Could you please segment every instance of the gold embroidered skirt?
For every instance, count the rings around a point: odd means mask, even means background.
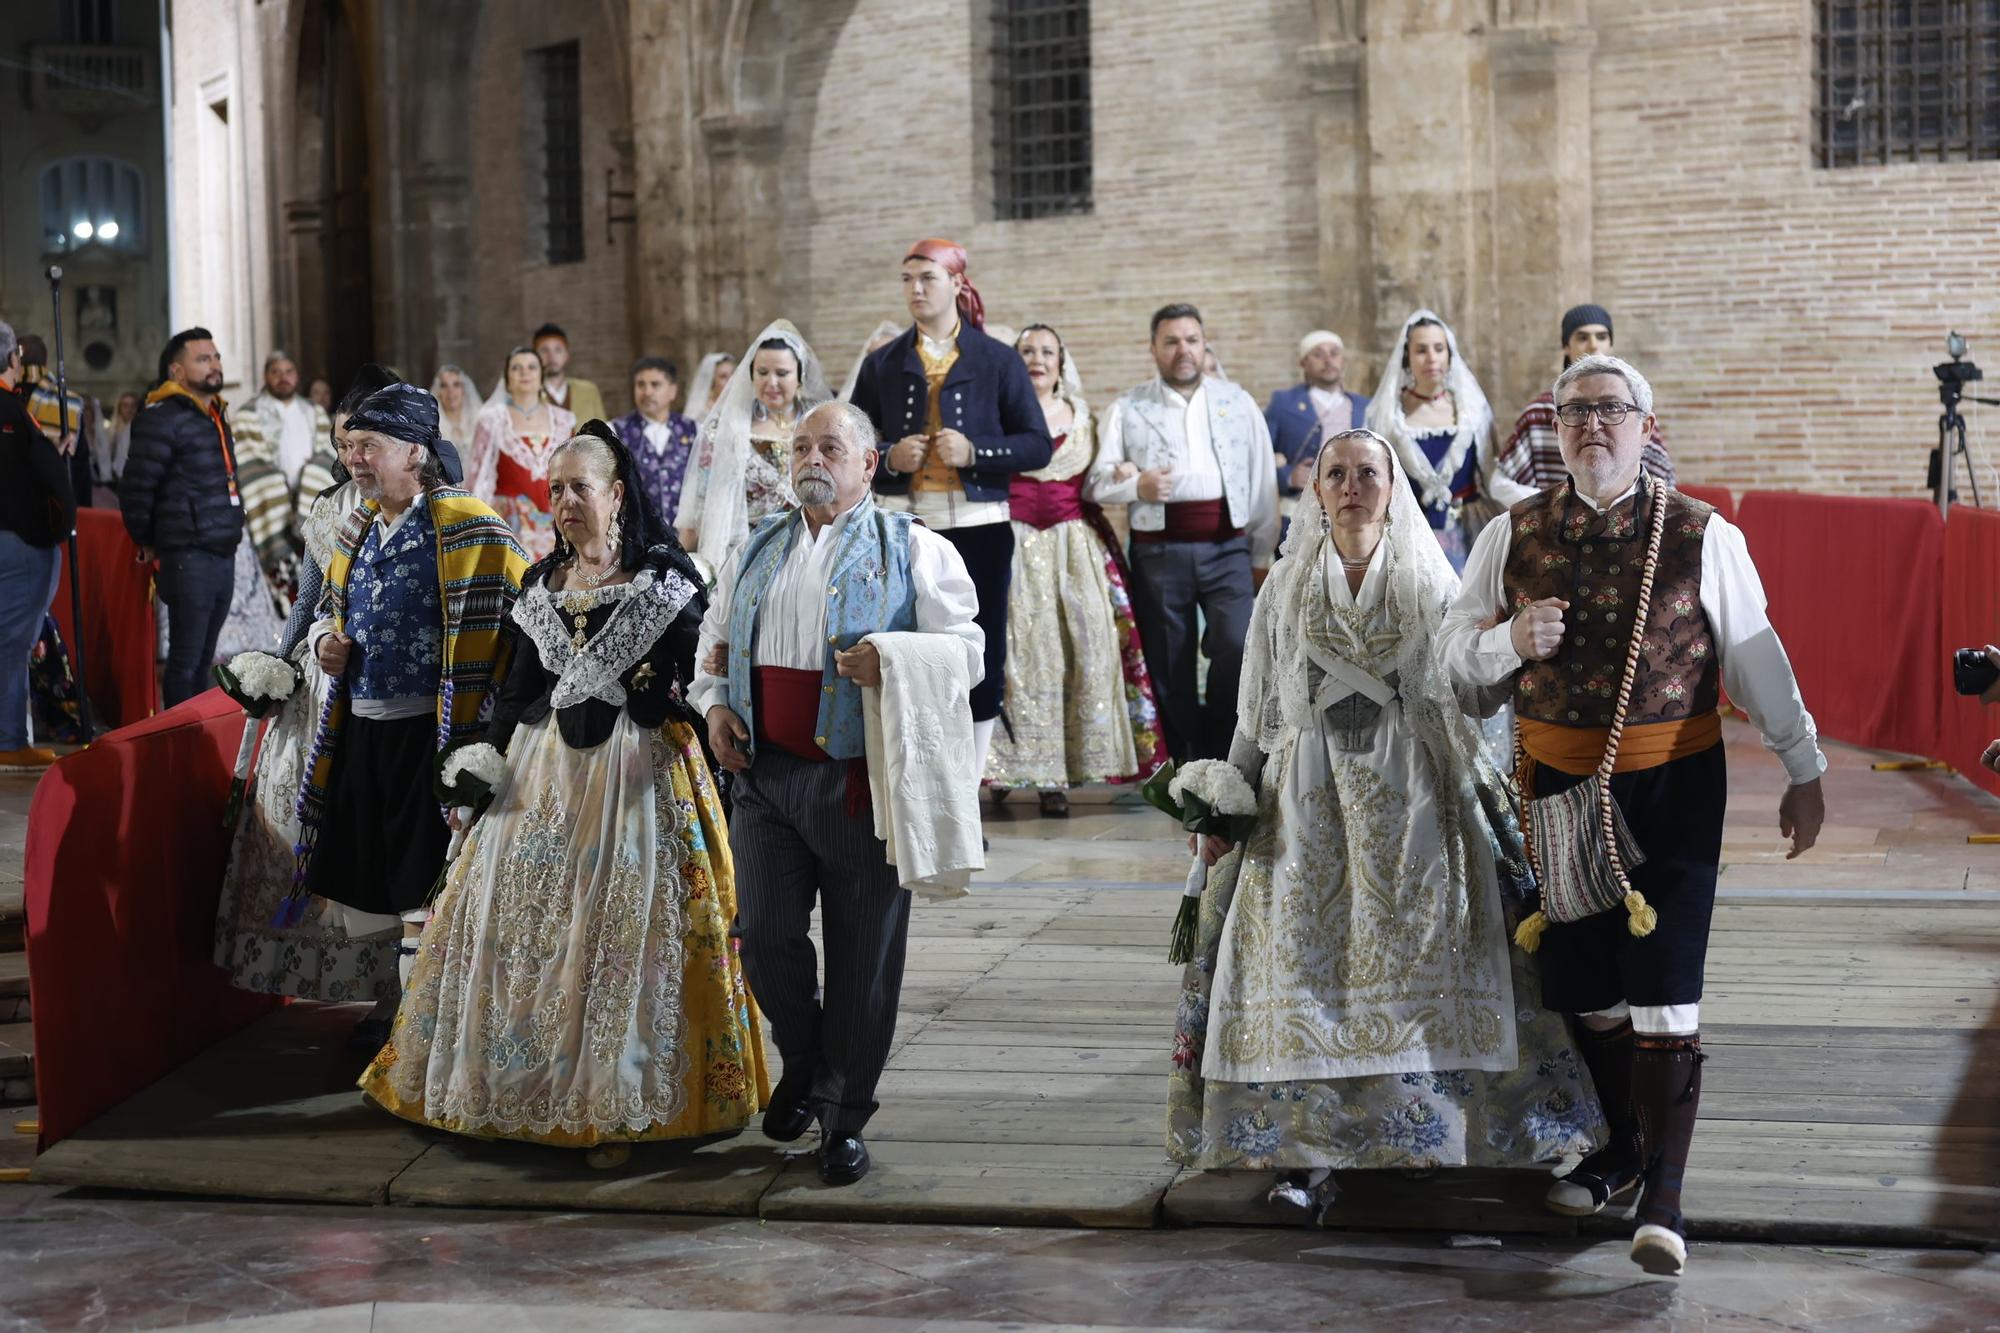
[[[1041,530],[1016,520],[1007,627],[1006,684],[1007,727],[995,732],[984,779],[996,786],[1055,790],[1092,783],[1133,781],[1148,776],[1165,757],[1153,690],[1140,647],[1125,582],[1106,544],[1088,522],[1077,518]]]
[[[693,1137],[743,1128],[769,1097],[760,1021],[728,930],[736,912],[732,863],[717,794],[691,727],[678,722],[645,732],[622,711],[610,740],[587,751],[565,745],[552,715],[515,733],[508,778],[452,865],[423,939],[389,1042],[364,1072],[359,1086],[398,1116],[457,1133],[584,1148],[602,1142]]]

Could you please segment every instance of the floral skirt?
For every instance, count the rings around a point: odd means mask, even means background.
[[[266,723],[249,792],[233,836],[215,923],[214,962],[228,972],[233,986],[255,992],[331,1002],[382,1000],[396,995],[395,945],[402,926],[394,917],[369,916],[315,897],[300,922],[283,928],[272,923],[293,887],[300,827],[296,806],[324,693],[324,677],[308,653],[300,653],[305,682]]]
[[[390,1040],[363,1073],[359,1084],[376,1102],[405,1119],[464,1134],[583,1148],[602,1142],[694,1137],[743,1128],[769,1099],[760,1024],[729,929],[735,914],[733,867],[716,791],[692,727],[677,721],[647,732],[622,712],[608,742],[584,751],[563,742],[553,714],[518,731],[510,748],[508,777],[451,868],[420,946]]]
[[[1070,520],[1041,530],[1017,521],[1008,607],[1005,726],[995,731],[985,778],[995,786],[1058,789],[1087,783],[1131,781],[1146,778],[1165,757],[1154,694],[1139,642],[1126,582],[1105,542],[1085,520]]]
[[[1228,1083],[1201,1077],[1211,987],[1241,860],[1232,855],[1211,876],[1202,897],[1194,959],[1186,968],[1177,1016],[1169,1092],[1167,1148],[1172,1159],[1203,1169],[1524,1167],[1591,1150],[1606,1132],[1595,1092],[1560,1015],[1532,1006],[1539,989],[1528,954],[1510,948],[1520,1060],[1512,1071],[1451,1070],[1396,1073],[1339,1079]]]

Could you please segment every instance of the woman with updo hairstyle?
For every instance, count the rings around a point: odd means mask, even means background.
[[[397,1116],[458,1133],[589,1149],[592,1165],[616,1165],[631,1142],[711,1135],[743,1128],[770,1095],[759,1020],[728,932],[737,906],[721,806],[686,697],[706,598],[692,562],[651,508],[628,450],[606,423],[593,420],[551,452],[548,470],[553,549],[526,573],[501,648],[512,660],[484,739],[505,754],[506,774],[447,871],[388,1044],[361,1077],[363,1090]]]

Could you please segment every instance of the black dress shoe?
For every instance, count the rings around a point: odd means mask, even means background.
[[[801,1137],[813,1122],[814,1116],[807,1097],[807,1089],[802,1080],[799,1088],[788,1088],[787,1081],[781,1078],[771,1097],[763,1118],[762,1131],[767,1138],[778,1142],[789,1143]]]
[[[828,1137],[820,1149],[818,1172],[823,1182],[830,1185],[844,1185],[858,1182],[868,1171],[871,1163],[868,1151],[861,1137],[856,1133]]]

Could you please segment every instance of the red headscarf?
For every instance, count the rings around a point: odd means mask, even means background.
[[[905,259],[924,259],[938,264],[949,272],[964,278],[968,261],[965,249],[954,241],[943,238],[926,238],[915,244]],[[981,297],[969,278],[965,278],[957,298],[957,307],[963,319],[976,329],[984,330],[984,305]]]

